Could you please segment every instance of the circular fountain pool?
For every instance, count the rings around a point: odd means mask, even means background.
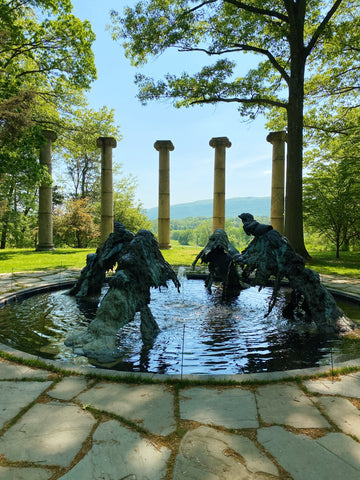
[[[270,315],[266,317],[271,288],[265,288],[260,293],[256,287],[244,290],[236,300],[226,303],[221,300],[221,287],[214,286],[212,294],[207,293],[203,281],[193,280],[184,280],[180,293],[171,285],[166,289],[152,291],[150,308],[161,330],[151,349],[145,349],[142,344],[140,332],[140,320],[138,316],[118,332],[119,362],[108,367],[120,370],[174,374],[230,374],[278,371],[324,365],[360,357],[360,341],[346,338],[327,338],[315,332],[306,324],[299,321],[295,323],[283,318],[280,311],[285,301],[286,291],[282,292],[280,299]],[[7,305],[0,310],[0,341],[12,347],[44,358],[57,359],[74,364],[89,364],[85,357],[75,355],[63,342],[71,331],[85,329],[95,314],[97,305],[80,302],[63,290],[34,296],[26,300]],[[360,322],[360,307],[340,305],[353,320]]]

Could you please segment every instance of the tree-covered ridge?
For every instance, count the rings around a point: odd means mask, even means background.
[[[270,205],[271,201],[270,197],[237,197],[235,198],[230,198],[225,200],[225,211],[226,217],[234,217],[243,212],[250,212],[254,215],[259,216],[270,216]],[[187,203],[171,205],[170,208],[170,218],[182,219],[188,217],[208,217],[212,216],[213,210],[213,202],[212,198],[207,200],[201,200]],[[158,208],[156,207],[147,210],[147,215],[150,220],[158,217]]]

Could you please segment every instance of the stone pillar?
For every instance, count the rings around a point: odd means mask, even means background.
[[[174,150],[174,147],[171,141],[167,140],[161,141],[155,141],[154,147],[159,153],[159,192],[158,215],[158,241],[160,249],[171,249],[170,238],[170,190],[169,161],[170,156],[169,152]]]
[[[42,182],[42,183],[39,189],[39,200],[38,223],[38,244],[35,250],[44,251],[54,250],[53,239],[53,223],[52,200],[52,187],[50,182]],[[41,133],[46,138],[46,143],[40,148],[40,164],[46,167],[51,178],[52,172],[52,142],[55,142],[57,138],[57,134],[52,131],[46,130]]]
[[[113,197],[113,181],[112,158],[112,148],[116,148],[117,144],[116,140],[112,137],[99,137],[97,140],[97,145],[101,150],[101,215],[100,238],[101,245],[105,242],[108,237],[113,231],[114,218]]]
[[[225,148],[231,147],[231,143],[227,137],[215,137],[210,140],[209,145],[215,149],[214,178],[213,208],[213,231],[219,228],[225,229]]]
[[[281,131],[279,132],[271,132],[267,137],[267,141],[273,145],[272,162],[272,176],[271,199],[271,225],[282,234],[284,233],[284,190],[285,168],[285,143],[287,139],[286,131]]]

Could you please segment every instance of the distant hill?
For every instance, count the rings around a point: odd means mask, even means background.
[[[225,203],[226,218],[235,217],[243,212],[247,212],[257,216],[263,216],[270,217],[270,209],[271,197],[240,197],[236,198],[227,199]],[[187,217],[212,217],[213,211],[213,200],[201,200],[193,202],[174,205],[170,206],[170,215],[171,219],[176,219],[180,220]],[[155,207],[147,210],[147,215],[150,220],[158,218],[158,208]]]

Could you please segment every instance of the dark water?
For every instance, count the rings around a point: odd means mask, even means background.
[[[215,287],[211,295],[206,291],[203,280],[184,280],[180,294],[172,287],[152,291],[151,309],[161,329],[151,350],[145,350],[142,345],[140,333],[140,320],[138,316],[118,333],[119,362],[111,367],[119,370],[146,371],[158,373],[212,374],[226,374],[274,371],[322,365],[360,357],[360,341],[345,339],[327,338],[311,331],[308,325],[300,322],[293,323],[280,316],[281,307],[285,301],[285,291],[270,315],[264,319],[272,289],[266,288],[260,292],[255,288],[244,290],[236,300],[225,304],[221,299],[221,290]],[[96,309],[96,305],[79,304],[76,299],[61,291],[34,296],[24,301],[5,306],[0,311],[0,342],[44,358],[59,359],[75,364],[88,364],[88,359],[74,355],[63,343],[69,331],[86,328]],[[351,318],[360,321],[360,306],[340,305]]]

